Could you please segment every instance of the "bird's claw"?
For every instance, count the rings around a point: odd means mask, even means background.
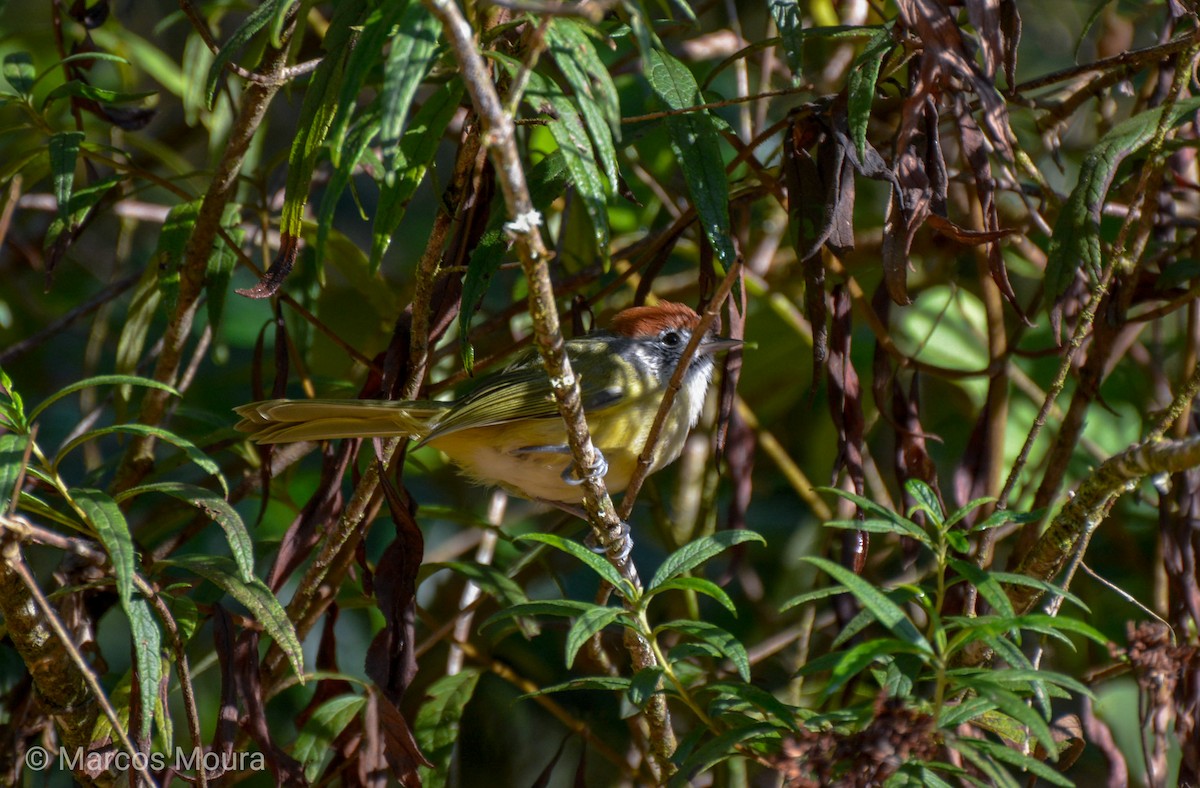
[[[622,520],[619,525],[612,541],[619,543],[620,551],[610,556],[616,563],[623,563],[628,557],[632,551],[633,543],[630,537],[630,527],[628,523]],[[591,529],[584,539],[585,545],[596,554],[609,555],[607,549],[600,542],[595,531]]]
[[[571,486],[577,486],[583,484],[585,480],[592,479],[600,479],[607,475],[609,468],[608,463],[599,449],[594,449],[596,461],[594,465],[586,471],[585,476],[581,478],[576,476],[573,463],[568,465],[562,473],[562,478],[565,483]]]

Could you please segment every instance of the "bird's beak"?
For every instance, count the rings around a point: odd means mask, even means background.
[[[713,337],[703,340],[698,348],[698,352],[706,354],[714,354],[740,348],[744,345],[744,340],[721,337]]]

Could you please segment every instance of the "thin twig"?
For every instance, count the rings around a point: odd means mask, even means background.
[[[579,383],[566,354],[548,264],[550,256],[540,233],[541,216],[532,203],[516,143],[513,120],[505,111],[481,54],[477,51],[474,32],[453,0],[423,0],[439,19],[460,67],[462,77],[482,125],[485,143],[489,150],[506,203],[509,219],[506,229],[514,241],[528,282],[530,314],[537,346],[564,424],[589,522],[610,561],[635,589],[641,585],[629,553],[631,545],[627,528],[618,517],[601,476],[592,472],[599,462],[583,413]],[[646,709],[653,740],[651,763],[660,776],[670,773],[675,741],[664,697],[657,694]],[[627,641],[637,670],[658,664],[646,642]]]
[[[719,311],[738,279],[742,264],[739,260],[729,267],[725,277],[714,294],[694,330],[670,379],[633,473],[626,488],[618,514],[623,519],[628,518],[653,461],[656,447],[677,394],[681,387],[692,358],[704,340],[709,328],[717,318]]]

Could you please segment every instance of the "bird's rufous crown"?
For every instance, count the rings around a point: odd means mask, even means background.
[[[641,306],[628,308],[613,316],[610,326],[612,333],[627,337],[654,336],[667,329],[688,330],[694,329],[700,318],[696,312],[684,304],[663,301],[654,306]]]

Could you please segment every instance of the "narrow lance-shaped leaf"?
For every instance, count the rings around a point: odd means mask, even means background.
[[[532,541],[546,544],[573,556],[588,566],[604,580],[619,590],[628,597],[632,597],[632,590],[628,583],[611,563],[602,556],[593,552],[579,543],[554,534],[536,533],[530,533],[519,536],[515,541]]]
[[[173,313],[179,295],[181,268],[187,243],[190,238],[200,211],[201,200],[194,200],[173,206],[168,212],[160,231],[151,266],[158,273],[158,287],[163,296],[164,306],[169,313]]]
[[[281,216],[281,233],[293,237],[299,237],[304,207],[307,202],[309,185],[316,162],[316,157],[337,109],[337,100],[346,62],[353,40],[354,28],[366,10],[364,0],[347,0],[334,5],[334,11],[324,43],[325,53],[305,94],[297,126],[298,131],[290,150],[285,200]]]
[[[803,79],[803,47],[804,39],[802,13],[797,0],[769,0],[769,9],[776,26],[788,65],[792,73],[792,85],[799,85]]]
[[[130,623],[137,668],[141,717],[140,736],[149,737],[159,697],[159,689],[162,677],[163,664],[161,656],[162,634],[159,625],[146,600],[139,595],[129,601],[124,608]],[[160,716],[160,721],[166,717]]]
[[[0,436],[0,512],[8,512],[13,496],[19,496],[20,491],[16,489],[17,480],[22,471],[22,465],[28,440],[27,436],[4,431]]]
[[[906,642],[917,646],[926,653],[932,653],[932,648],[899,606],[890,600],[886,595],[864,579],[838,564],[818,556],[808,556],[801,559],[817,566],[831,576],[850,591],[879,622],[895,635]]]
[[[757,541],[766,545],[766,540],[760,535],[752,531],[742,530],[727,530],[708,536],[687,544],[667,557],[651,579],[647,589],[652,590],[664,582],[692,570],[732,546],[749,541]]]
[[[586,125],[575,104],[556,83],[535,72],[529,72],[527,88],[523,97],[524,101],[537,112],[550,112],[556,117],[547,126],[565,159],[576,193],[583,204],[591,223],[596,247],[604,260],[608,260],[610,235],[607,212],[607,195],[609,190],[597,165],[593,146],[586,131]],[[492,55],[514,76],[523,65],[510,58]]]
[[[673,631],[682,633],[710,646],[732,662],[736,668],[743,681],[750,681],[750,668],[749,657],[743,644],[733,635],[722,628],[704,621],[677,620],[660,625],[654,629],[656,634],[662,631]]]
[[[208,261],[205,288],[207,296],[207,316],[212,330],[215,335],[221,325],[233,270],[237,259],[237,248],[244,240],[245,232],[240,225],[240,206],[234,203],[228,203],[224,209],[220,225],[235,246],[231,248],[224,238],[218,237],[215,241],[212,253]]]
[[[400,154],[400,141],[416,90],[427,72],[438,45],[441,23],[422,3],[411,2],[406,8],[391,39],[391,48],[384,66],[384,81],[381,95],[382,117],[380,136],[385,171],[384,182],[391,186],[403,163]]]
[[[371,270],[377,269],[392,240],[392,235],[403,217],[409,201],[423,178],[436,153],[443,134],[459,105],[463,90],[461,81],[453,78],[429,97],[413,117],[400,145],[401,164],[390,184],[385,177],[380,184],[381,193],[372,230]]]
[[[350,184],[355,170],[363,161],[375,155],[368,148],[380,129],[378,107],[360,114],[358,121],[343,140],[330,140],[329,145],[333,168],[323,193],[317,217],[316,259],[326,260],[326,249],[338,203],[345,190]],[[365,220],[369,218],[364,211],[361,216]],[[361,50],[355,48],[355,54]]]
[[[555,18],[547,29],[547,41],[550,52],[574,93],[579,110],[607,179],[608,196],[615,196],[619,176],[614,138],[619,139],[620,129],[619,108],[615,86],[608,71],[600,60],[591,41],[576,21],[563,18]]]
[[[101,375],[86,378],[63,387],[42,401],[29,412],[28,420],[33,421],[45,410],[56,402],[71,394],[84,389],[98,386],[113,385],[136,386],[159,389],[170,393],[175,396],[181,396],[175,388],[155,380],[138,376],[128,375]]]
[[[49,141],[50,162],[57,205],[57,217],[64,222],[68,222],[70,203],[73,187],[76,162],[79,150],[85,134],[78,131],[66,131],[53,134]]]
[[[4,57],[2,71],[5,80],[19,95],[28,96],[31,91],[36,78],[36,70],[33,64],[31,56],[28,52],[11,52]]]
[[[228,559],[216,556],[194,555],[185,555],[158,562],[163,565],[175,566],[191,571],[218,586],[244,606],[274,640],[287,657],[298,679],[304,684],[304,666],[303,653],[294,628],[281,604],[268,587],[257,577],[248,583],[242,580],[235,564]]]
[[[317,779],[320,767],[325,757],[330,753],[334,741],[363,708],[368,700],[364,696],[346,695],[332,698],[317,708],[296,738],[292,754],[304,766],[305,778],[311,783]]]
[[[194,485],[178,482],[158,482],[137,487],[127,490],[116,498],[118,502],[142,493],[151,492],[163,493],[194,506],[222,528],[244,582],[251,582],[255,579],[253,543],[241,517],[231,504],[216,492]]]
[[[1080,265],[1084,266],[1093,278],[1098,278],[1101,270],[1100,211],[1118,167],[1125,158],[1137,152],[1151,141],[1163,118],[1163,111],[1169,111],[1166,123],[1168,129],[1191,117],[1200,107],[1200,98],[1181,99],[1167,108],[1160,107],[1142,112],[1115,126],[1088,153],[1080,169],[1078,180],[1055,225],[1048,247],[1045,283],[1048,297],[1046,306],[1051,309],[1073,280]]]
[[[57,466],[67,454],[87,441],[110,434],[131,434],[143,437],[154,437],[174,445],[184,451],[190,461],[217,479],[223,493],[228,494],[228,487],[217,463],[191,442],[165,429],[142,424],[131,423],[110,426],[87,432],[71,440],[60,449],[53,460],[53,465]]]
[[[628,614],[623,608],[597,606],[593,606],[577,619],[568,631],[566,641],[566,668],[571,668],[580,648],[606,627],[622,618],[628,618]]]
[[[245,44],[275,16],[280,9],[289,6],[292,0],[263,0],[243,21],[223,47],[218,52],[212,62],[207,75],[205,90],[205,101],[208,108],[212,108],[220,78],[225,67]]]
[[[890,25],[879,30],[870,40],[864,49],[856,58],[847,77],[848,113],[848,124],[860,162],[866,158],[866,137],[867,125],[875,95],[877,81],[883,62],[895,46]]]
[[[132,538],[124,515],[113,499],[101,490],[79,488],[71,491],[70,496],[85,516],[87,523],[93,530],[109,555],[113,568],[119,598],[123,607],[127,610],[133,593],[133,577],[136,570],[136,558]]]
[[[335,113],[327,136],[330,158],[335,170],[342,169],[345,164],[353,165],[356,158],[352,153],[347,163],[347,136],[353,122],[357,119],[361,125],[361,114],[355,111],[359,95],[368,77],[379,61],[383,47],[401,15],[413,3],[408,1],[382,3],[369,14],[363,24],[358,40],[348,58]]]
[[[729,211],[729,190],[717,129],[707,109],[666,116],[665,122],[673,150],[680,165],[703,231],[719,260],[726,267],[734,263],[736,255],[731,238]],[[686,66],[665,52],[654,50],[648,57],[647,76],[653,89],[669,110],[683,110],[695,107],[703,102],[697,83]]]
[[[467,668],[456,674],[442,677],[429,686],[425,693],[427,699],[418,711],[414,724],[414,735],[421,750],[434,767],[421,769],[422,785],[432,788],[439,788],[446,784],[451,759],[455,743],[458,739],[461,721],[466,707],[472,697],[481,674],[477,669]]]

